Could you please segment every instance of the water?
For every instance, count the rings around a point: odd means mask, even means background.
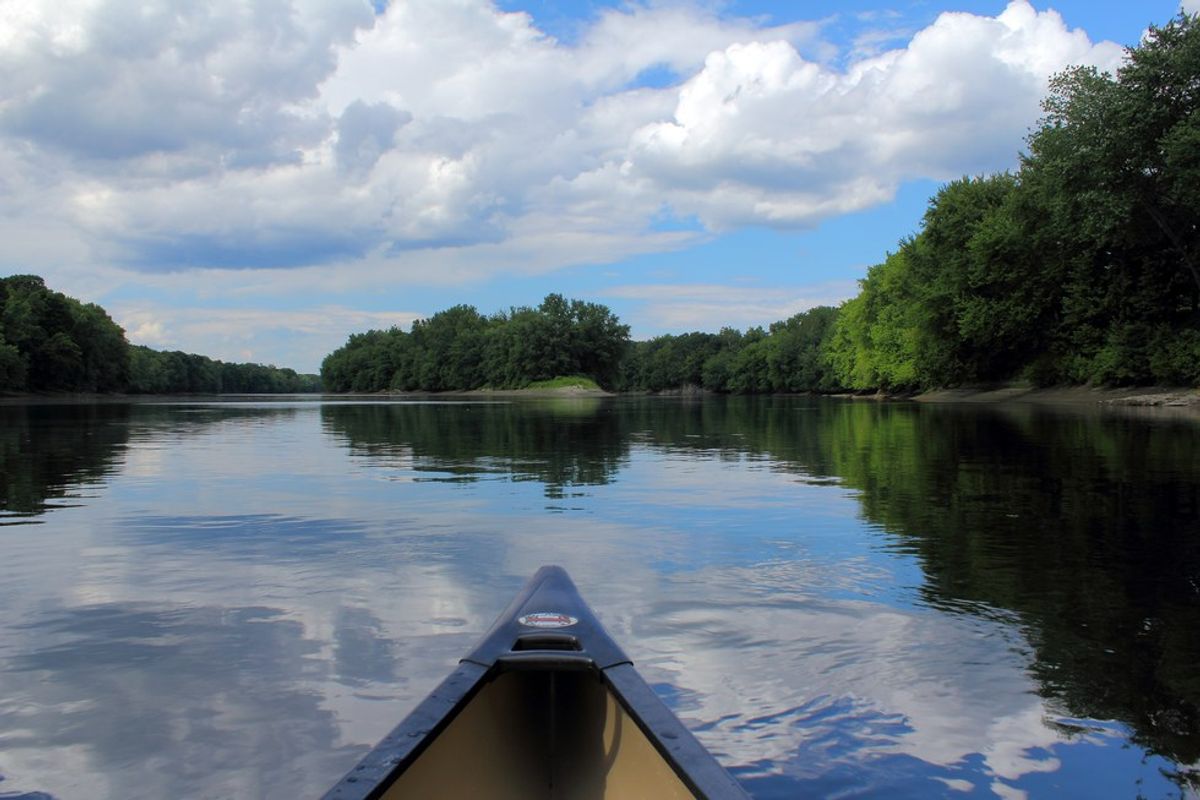
[[[319,795],[441,679],[540,564],[561,563],[654,688],[755,797],[1198,797],[1200,776],[1200,423],[1164,415],[880,404],[785,398],[491,402],[274,401],[0,405],[0,797],[290,797]]]

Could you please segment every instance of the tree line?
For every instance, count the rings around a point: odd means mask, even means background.
[[[226,363],[203,356],[178,352],[163,352],[128,344],[123,331],[98,304],[85,304],[47,287],[42,278],[32,275],[16,275],[0,279],[0,392],[185,393],[264,393],[320,391],[319,376],[298,374],[293,370],[255,364]]]
[[[297,373],[291,369],[253,363],[227,363],[204,356],[176,351],[158,351],[142,346],[130,346],[130,365],[131,379],[127,391],[134,393],[169,394],[173,393],[208,394],[305,393],[322,391],[319,375]]]
[[[459,390],[488,386],[511,389],[557,375],[586,374],[607,388],[629,391],[659,391],[689,386],[730,393],[872,390],[898,391],[1020,380],[1036,384],[1200,384],[1200,21],[1183,13],[1162,27],[1152,27],[1115,76],[1079,66],[1056,76],[1017,172],[964,178],[943,186],[931,200],[919,230],[861,280],[859,294],[837,308],[819,307],[761,329],[695,332],[630,343],[625,326],[605,307],[551,295],[539,306],[484,317],[471,306],[457,306],[414,325],[410,334],[397,329],[358,334],[323,362],[322,377],[332,391]]]
[[[767,329],[755,327],[743,332],[728,327],[715,334],[698,332],[661,336],[648,341],[632,343],[622,369],[619,390],[656,392],[682,387],[693,387],[724,393],[805,392],[833,392],[841,388],[827,355],[838,311],[833,307],[819,306],[770,325]]]
[[[328,391],[372,392],[385,390],[422,391],[523,388],[532,382],[563,376],[586,375],[604,386],[614,386],[629,339],[629,329],[605,306],[549,294],[538,307],[521,307],[485,316],[471,306],[461,304],[414,323],[408,333],[398,328],[352,335],[345,345],[324,358],[320,376]]]

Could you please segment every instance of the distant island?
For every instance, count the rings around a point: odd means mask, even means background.
[[[160,351],[128,343],[122,330],[98,304],[85,304],[47,287],[42,278],[34,275],[16,275],[0,279],[0,393],[44,393],[48,392],[162,394],[282,393],[321,391],[320,376],[298,374],[294,370],[251,363],[227,363],[196,354]]]
[[[913,392],[937,388],[1017,382],[1033,385],[1200,385],[1200,95],[1200,21],[1184,12],[1163,27],[1152,27],[1115,77],[1078,67],[1054,77],[1041,124],[1031,135],[1018,172],[959,179],[945,186],[931,199],[920,230],[869,271],[857,296],[836,308],[818,307],[763,328],[690,333],[630,343],[627,328],[606,307],[550,294],[538,307],[519,307],[485,317],[471,306],[457,306],[416,323],[408,333],[397,329],[357,334],[323,361],[321,375],[327,391],[462,391],[482,388],[515,389],[560,376],[580,374],[616,391],[666,391],[693,387],[716,392]]]

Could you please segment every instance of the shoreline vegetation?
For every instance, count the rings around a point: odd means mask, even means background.
[[[160,351],[127,342],[123,331],[100,305],[86,304],[47,287],[41,276],[15,275],[0,279],[0,394],[105,394],[195,394],[308,392],[320,389],[319,375],[301,375],[290,369],[252,363],[226,363],[205,356],[174,351]]]

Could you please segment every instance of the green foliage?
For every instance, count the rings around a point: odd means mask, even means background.
[[[200,355],[158,352],[145,347],[129,345],[122,330],[99,305],[83,303],[47,288],[40,276],[18,275],[0,279],[0,391],[66,392],[205,393],[309,392],[321,390],[317,375],[298,375],[292,370],[252,364],[225,364]]]
[[[128,378],[129,368],[127,347],[123,332],[99,306],[80,302],[47,288],[40,276],[16,275],[0,279],[0,391],[51,391],[106,392],[121,390]]]
[[[26,363],[17,347],[4,341],[0,334],[0,391],[12,391],[24,389],[26,382]]]
[[[1049,343],[1059,380],[1113,384],[1175,382],[1196,371],[1177,362],[1200,327],[1200,197],[1196,188],[1200,173],[1200,155],[1194,145],[1200,137],[1200,21],[1182,14],[1163,27],[1152,27],[1140,45],[1129,50],[1127,64],[1113,77],[1082,68],[1066,72],[1053,82],[1043,124],[1030,138],[1030,151],[1021,171],[1025,230],[1041,256],[1059,316],[1049,321]]]
[[[817,307],[771,325],[769,329],[752,328],[744,333],[726,327],[717,334],[696,332],[675,336],[661,336],[648,341],[634,343],[623,365],[620,387],[626,390],[657,392],[685,387],[700,388],[715,392],[746,394],[770,392],[831,392],[840,388],[828,350],[838,312],[832,307]]]
[[[622,366],[620,385],[625,390],[658,391],[687,386],[699,387],[704,384],[703,372],[705,363],[723,349],[722,338],[714,334],[695,332],[676,336],[663,336],[633,344]]]
[[[596,390],[600,389],[599,385],[588,376],[563,376],[541,381],[534,381],[523,388],[534,390],[548,390],[569,388],[587,390]]]
[[[297,374],[294,370],[251,363],[224,363],[205,356],[174,351],[158,351],[142,346],[130,346],[131,378],[127,390],[132,393],[151,394],[223,394],[292,393],[316,392],[322,390],[318,376]]]
[[[771,324],[765,343],[765,354],[767,365],[767,379],[770,386],[777,391],[798,392],[811,391],[824,392],[837,390],[840,386],[836,380],[827,353],[828,343],[833,333],[837,310],[831,307],[819,306],[780,322]]]
[[[460,391],[485,387],[511,390],[564,375],[581,375],[608,387],[616,384],[620,363],[628,344],[628,329],[607,307],[549,294],[537,308],[520,307],[485,318],[472,306],[460,305],[415,322],[408,333],[397,328],[352,335],[346,344],[323,359],[321,376],[329,391],[372,392],[384,390],[415,391]]]
[[[1200,20],[1183,13],[1164,27],[1152,28],[1115,78],[1084,67],[1069,70],[1053,79],[1042,124],[1032,135],[1019,173],[957,180],[942,188],[931,201],[920,231],[882,264],[870,270],[857,297],[843,305],[827,352],[838,380],[854,389],[922,388],[1025,378],[1038,383],[1198,383],[1196,344],[1200,322]]]
[[[917,350],[918,334],[914,316],[920,309],[912,291],[908,258],[904,252],[888,255],[884,263],[871,268],[862,283],[860,294],[841,307],[828,348],[828,354],[836,379],[849,388],[860,390],[878,388],[896,390],[917,386]]]
[[[537,308],[521,307],[485,318],[470,306],[457,306],[415,323],[409,333],[396,328],[352,335],[344,346],[325,358],[321,375],[328,390],[349,392],[469,390],[486,386],[497,389],[552,388],[585,380],[591,385],[623,390],[656,392],[687,387],[732,393],[831,391],[841,388],[825,350],[833,334],[837,309],[818,307],[773,324],[768,331],[755,327],[744,333],[727,327],[716,334],[697,332],[630,343],[627,328],[605,306],[573,300],[552,293]]]

